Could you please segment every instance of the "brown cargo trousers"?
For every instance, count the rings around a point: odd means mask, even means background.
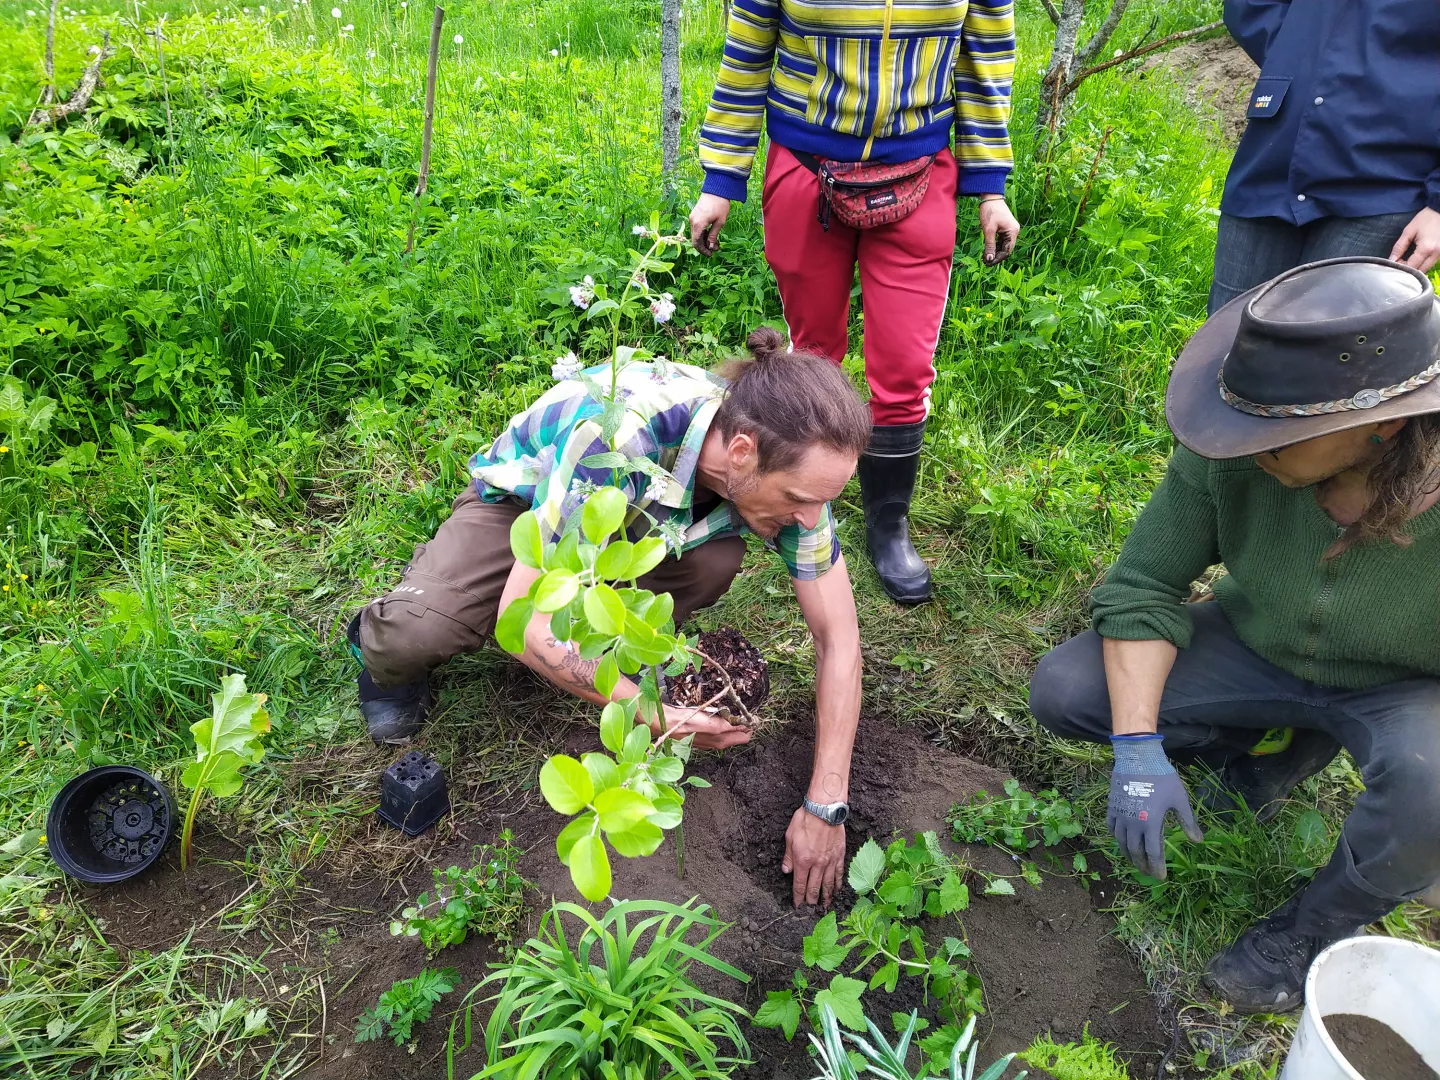
[[[527,508],[519,502],[486,503],[471,486],[453,502],[452,514],[429,543],[419,544],[397,587],[365,608],[360,615],[359,639],[366,669],[378,687],[389,688],[412,682],[457,654],[477,652],[492,641],[502,592],[515,561],[508,542],[513,521]],[[677,557],[671,555],[638,582],[642,588],[673,595],[675,625],[681,625],[693,611],[716,602],[729,588],[742,563],[746,548],[744,538],[733,536],[714,539]]]

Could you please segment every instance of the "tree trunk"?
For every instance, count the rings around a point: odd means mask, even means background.
[[[1041,83],[1036,123],[1035,151],[1037,158],[1043,158],[1048,151],[1051,136],[1058,124],[1058,111],[1063,105],[1063,90],[1068,80],[1075,57],[1080,27],[1085,11],[1085,0],[1063,0],[1050,61]]]
[[[682,0],[661,0],[661,76],[662,98],[661,134],[662,152],[662,175],[665,192],[670,195],[675,189],[675,170],[678,158],[682,117],[680,62],[680,28]]]

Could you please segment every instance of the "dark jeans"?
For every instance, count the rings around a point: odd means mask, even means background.
[[[1346,256],[1369,256],[1388,258],[1398,238],[1415,215],[1414,211],[1358,218],[1321,218],[1300,227],[1277,218],[1242,218],[1222,213],[1219,220],[1213,278],[1207,313],[1212,314],[1230,300],[1284,272],[1305,263]]]
[[[1265,729],[1283,727],[1318,729],[1330,734],[1353,755],[1366,786],[1346,820],[1332,860],[1307,887],[1300,909],[1302,931],[1319,934],[1340,926],[1358,928],[1383,916],[1404,900],[1419,897],[1440,879],[1440,679],[1417,678],[1356,692],[1309,683],[1265,661],[1240,641],[1217,602],[1191,605],[1195,630],[1191,646],[1180,650],[1161,700],[1159,727],[1168,753],[1244,752]],[[1038,722],[1059,736],[1102,742],[1111,735],[1111,717],[1100,636],[1089,630],[1044,655],[1030,685],[1030,707]]]

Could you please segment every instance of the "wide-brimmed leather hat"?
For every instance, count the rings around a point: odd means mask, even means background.
[[[1374,258],[1354,257],[1317,262],[1297,267],[1234,299],[1210,317],[1185,346],[1173,369],[1166,395],[1166,417],[1176,438],[1195,453],[1213,459],[1250,456],[1334,432],[1395,418],[1440,412],[1440,305],[1427,275],[1405,264]]]

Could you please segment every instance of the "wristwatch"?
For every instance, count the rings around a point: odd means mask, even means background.
[[[848,804],[843,802],[824,804],[815,802],[807,797],[803,803],[804,810],[828,824],[833,825],[843,825],[848,818],[849,814]]]

